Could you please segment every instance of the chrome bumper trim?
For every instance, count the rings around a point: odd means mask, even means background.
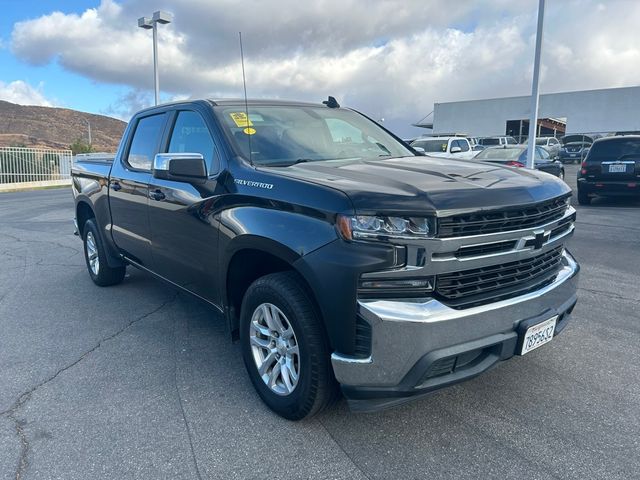
[[[575,302],[580,267],[566,249],[563,255],[563,266],[553,283],[533,292],[493,303],[461,310],[453,309],[435,299],[367,300],[358,300],[358,313],[372,325],[372,345],[371,356],[364,359],[333,353],[331,359],[337,380],[341,383],[354,386],[390,386],[398,384],[410,368],[423,356],[432,351],[497,334],[514,331],[522,320],[548,313],[550,317],[566,309]]]

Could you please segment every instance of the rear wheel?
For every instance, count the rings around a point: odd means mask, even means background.
[[[591,201],[591,197],[582,189],[578,186],[578,203],[581,205],[590,205]]]
[[[242,302],[240,333],[244,363],[252,383],[262,399],[273,411],[290,420],[298,420],[316,414],[333,402],[337,393],[337,386],[330,362],[330,351],[319,314],[302,284],[302,280],[294,272],[281,272],[268,275],[255,281],[248,289]]]
[[[120,283],[124,278],[126,271],[126,267],[122,266],[113,268],[108,265],[103,244],[99,235],[95,219],[92,218],[86,221],[83,230],[83,238],[85,257],[86,263],[90,277],[94,283],[100,286],[108,286]]]

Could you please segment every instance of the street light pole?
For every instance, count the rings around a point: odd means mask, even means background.
[[[158,66],[157,43],[157,22],[153,22],[153,57],[154,79],[155,101],[155,105],[159,105],[159,77]]]
[[[91,125],[88,119],[83,119],[87,125],[88,127],[88,143],[90,147],[92,144]]]
[[[169,13],[161,11],[157,11],[153,13],[152,18],[144,17],[140,17],[138,20],[138,27],[146,29],[153,29],[153,56],[154,78],[155,105],[159,105],[159,95],[160,91],[159,86],[158,52],[157,39],[157,29],[158,24],[169,24],[172,20],[172,15]]]
[[[527,158],[527,168],[534,169],[535,150],[537,127],[537,123],[539,104],[539,75],[542,44],[545,0],[539,0],[536,40],[533,76],[532,86],[531,105],[528,145]]]

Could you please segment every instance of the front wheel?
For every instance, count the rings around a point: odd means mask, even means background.
[[[108,286],[120,283],[124,278],[126,271],[126,266],[121,266],[113,268],[108,265],[106,255],[96,223],[94,219],[90,219],[86,221],[83,230],[83,238],[85,258],[88,271],[91,278],[94,283],[100,286]]]
[[[330,350],[320,317],[299,276],[292,272],[281,272],[268,275],[258,279],[247,290],[241,308],[240,331],[243,359],[250,378],[256,390],[264,402],[276,413],[290,420],[297,420],[314,415],[324,409],[336,398],[337,388],[330,361]]]

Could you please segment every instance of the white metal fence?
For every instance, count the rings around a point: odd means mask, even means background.
[[[37,148],[7,147],[0,147],[0,188],[16,184],[19,186],[27,183],[44,184],[52,184],[63,183],[70,180],[73,158],[71,150],[61,150]]]

